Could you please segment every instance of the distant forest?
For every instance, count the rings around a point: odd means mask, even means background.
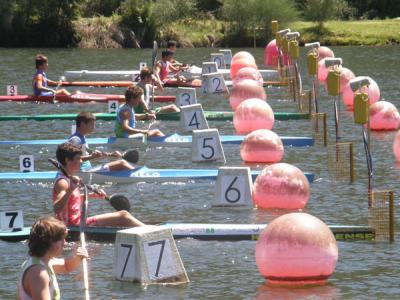
[[[116,27],[114,35],[121,40],[124,47],[133,47],[138,44],[144,47],[151,47],[153,40],[165,37],[165,27],[178,27],[178,32],[181,26],[208,21],[219,25],[226,41],[236,41],[236,44],[246,43],[256,31],[264,37],[271,37],[270,22],[276,19],[282,24],[298,20],[306,20],[314,22],[321,27],[326,20],[350,20],[394,18],[400,16],[400,0],[394,0],[232,0],[53,0],[0,0],[0,47],[76,47],[84,37],[81,30],[77,30],[79,24],[90,24],[83,21],[98,18],[109,25],[103,28]],[[127,35],[135,42],[127,42]],[[91,30],[88,35],[95,34]],[[96,28],[102,24],[97,23]]]

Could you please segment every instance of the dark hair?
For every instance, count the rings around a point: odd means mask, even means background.
[[[65,168],[66,164],[66,160],[67,158],[71,160],[77,155],[82,155],[82,150],[80,145],[75,145],[67,142],[62,144],[58,145],[56,152],[56,157],[59,163],[60,162]]]
[[[153,73],[151,69],[147,67],[146,67],[142,68],[142,69],[140,73],[140,79],[143,80],[149,77],[151,77],[151,76]]]
[[[38,68],[42,65],[48,62],[48,61],[47,57],[41,54],[37,54],[39,55],[36,55],[35,60],[36,68]]]
[[[174,47],[175,46],[176,47],[177,46],[177,42],[174,40],[169,40],[167,43],[167,48]]]
[[[84,122],[86,124],[90,122],[91,121],[95,121],[96,119],[95,115],[94,115],[90,112],[81,112],[77,115],[76,120],[76,126],[79,127],[80,127],[81,123]]]
[[[128,101],[135,99],[142,96],[144,93],[143,89],[141,87],[135,86],[134,87],[130,87],[126,90],[125,95],[125,100]]]
[[[163,52],[162,50],[162,58],[165,58],[169,56],[173,56],[174,52],[168,50],[164,50]]]
[[[44,256],[51,246],[53,242],[56,242],[65,239],[67,235],[67,229],[64,223],[52,217],[42,217],[35,222],[32,226],[28,242],[29,252],[29,256],[40,257]]]

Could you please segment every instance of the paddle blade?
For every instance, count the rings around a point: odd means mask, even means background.
[[[134,150],[129,150],[125,152],[122,158],[127,161],[134,164],[138,162],[139,158],[139,154],[138,151],[133,149]]]
[[[129,200],[129,199],[122,195],[117,194],[113,194],[109,199],[111,205],[114,209],[118,211],[125,210],[129,212],[131,208],[131,206]]]

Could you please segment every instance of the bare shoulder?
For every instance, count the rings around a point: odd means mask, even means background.
[[[62,178],[56,181],[54,185],[54,189],[57,193],[68,189],[69,188],[69,184],[66,179]]]
[[[27,269],[24,275],[24,280],[25,282],[40,283],[48,284],[50,280],[49,275],[45,267],[41,265],[34,265]]]

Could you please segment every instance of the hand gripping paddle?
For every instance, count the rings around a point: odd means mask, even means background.
[[[114,194],[110,196],[106,195],[105,199],[110,202],[111,206],[116,210],[118,211],[125,210],[129,212],[131,208],[131,206],[128,198],[127,198],[123,195],[118,194]],[[59,170],[68,178],[71,179],[72,176],[70,176],[62,164],[60,164],[57,160],[50,158],[47,160],[51,163]],[[99,190],[92,186],[84,183],[81,184],[88,189],[90,191],[100,195],[100,194]]]

